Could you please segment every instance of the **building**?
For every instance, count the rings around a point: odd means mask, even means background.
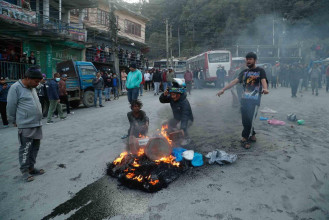
[[[94,8],[86,8],[82,10],[71,10],[71,22],[87,30],[86,52],[85,56],[87,61],[93,62],[96,68],[106,70],[111,69],[118,73],[120,68],[125,68],[132,62],[136,62],[140,68],[143,66],[143,55],[147,50],[147,46],[145,43],[145,29],[148,19],[140,14],[127,9],[116,3],[112,3],[106,0],[98,0]],[[117,67],[115,64],[117,60]]]
[[[85,44],[87,40],[87,31],[80,27],[70,23],[70,10],[94,6],[92,0],[72,0],[68,1],[56,0],[41,0],[31,1],[31,5],[28,1],[14,0],[7,0],[5,1],[0,1],[0,73],[6,77],[15,79],[21,78],[28,66],[35,64],[40,65],[42,72],[47,74],[50,79],[55,71],[57,63],[68,59],[81,60],[85,60]]]

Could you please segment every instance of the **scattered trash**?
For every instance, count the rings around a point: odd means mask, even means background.
[[[191,163],[194,167],[199,167],[203,165],[203,155],[199,153],[194,153],[194,155],[193,159]]]
[[[287,116],[287,120],[294,122],[298,120],[296,115],[292,113],[288,115]]]
[[[192,150],[186,150],[188,151],[184,151],[182,154],[183,158],[187,160],[191,160],[189,161],[193,160],[194,155],[194,151]]]
[[[262,117],[261,115],[260,120],[263,121],[267,121],[269,119],[266,117]]]
[[[278,120],[274,119],[270,119],[272,120],[268,120],[268,124],[277,125],[284,125],[287,124],[283,121]]]
[[[265,109],[260,110],[261,113],[266,113],[275,114],[278,112],[267,107],[263,108]]]
[[[173,148],[172,155],[176,158],[175,161],[179,162],[183,160],[182,153],[187,150],[183,148],[178,147],[180,148]]]
[[[305,123],[305,121],[303,120],[299,120],[297,121],[298,125],[304,125]]]
[[[219,150],[215,150],[209,153],[204,157],[209,158],[209,164],[214,164],[216,162],[220,165],[222,165],[235,162],[237,158],[237,155],[235,154],[229,154],[224,151]]]

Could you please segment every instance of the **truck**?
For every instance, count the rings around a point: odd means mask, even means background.
[[[66,86],[68,94],[70,106],[73,108],[77,108],[82,103],[85,107],[90,107],[94,106],[94,89],[92,84],[92,80],[96,77],[97,70],[94,65],[90,62],[80,61],[67,60],[57,64],[56,71],[61,75],[66,74],[67,76]]]

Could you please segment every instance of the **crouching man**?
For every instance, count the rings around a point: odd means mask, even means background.
[[[7,113],[10,119],[18,128],[18,134],[20,146],[19,151],[19,157],[20,169],[23,175],[23,179],[28,182],[33,181],[34,179],[33,175],[39,175],[45,172],[43,169],[37,169],[34,167],[39,149],[40,145],[40,141],[42,138],[42,123],[41,121],[43,116],[42,112],[42,108],[35,88],[38,86],[43,77],[41,71],[36,67],[32,67],[27,70],[24,78],[12,85],[8,93]]]
[[[186,97],[185,87],[185,83],[178,79],[174,79],[173,84],[170,90],[166,90],[159,98],[161,103],[170,103],[172,110],[174,118],[168,121],[168,131],[171,132],[180,129],[184,131],[184,138],[181,144],[186,146],[190,141],[188,137],[188,133],[187,128],[192,124],[194,119],[190,104]]]
[[[141,109],[143,105],[141,101],[139,100],[132,100],[131,105],[131,109],[132,111],[127,113],[127,115],[130,125],[130,127],[128,131],[128,136],[133,136],[137,138],[140,136],[146,136],[148,132],[149,122],[149,118],[147,117],[145,112],[141,110]]]

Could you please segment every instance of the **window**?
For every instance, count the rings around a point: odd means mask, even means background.
[[[98,9],[97,14],[97,23],[105,26],[109,26],[109,13],[105,11]]]
[[[79,16],[79,9],[74,9],[70,11],[70,14],[73,16]]]
[[[125,31],[126,33],[135,35],[141,37],[141,25],[128,20],[125,20]]]
[[[212,54],[208,54],[209,63],[214,63],[225,62],[229,62],[229,53],[214,53]]]
[[[80,71],[82,75],[92,75],[96,76],[96,71],[93,66],[79,66]]]

